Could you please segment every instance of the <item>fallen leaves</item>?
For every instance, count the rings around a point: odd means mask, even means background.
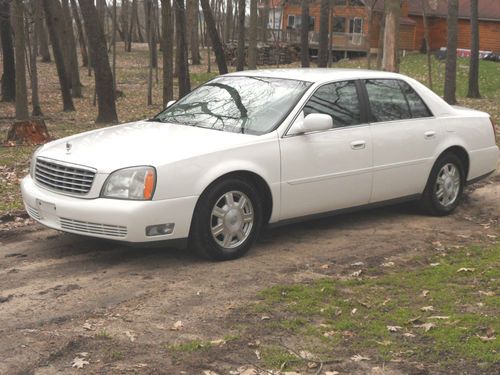
[[[184,326],[183,322],[179,320],[180,321],[176,321],[171,328],[171,330],[176,331],[182,330],[184,327]]]
[[[354,355],[353,355],[350,359],[355,362],[366,361],[370,361],[371,359],[372,358],[368,357],[358,354]]]
[[[424,323],[419,325],[415,325],[416,328],[423,328],[425,332],[427,332],[436,327],[436,324],[429,322],[428,323]]]
[[[78,353],[76,357],[73,360],[71,364],[72,367],[78,369],[83,369],[85,365],[89,365],[91,363],[85,358],[89,355],[88,354],[87,352],[80,352],[82,353]]]
[[[133,332],[127,330],[127,331],[124,332],[127,337],[128,337],[131,342],[134,342],[136,339],[136,334]]]
[[[434,311],[434,307],[432,306],[423,306],[425,307],[421,307],[420,310],[424,312],[429,312]]]
[[[461,267],[463,268],[459,268],[456,272],[458,273],[463,272],[467,273],[468,272],[474,272],[475,270],[475,268],[469,268]]]
[[[389,332],[397,332],[401,330],[403,328],[400,326],[394,326],[388,325],[387,328]]]

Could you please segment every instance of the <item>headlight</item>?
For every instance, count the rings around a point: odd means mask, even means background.
[[[152,199],[156,183],[156,170],[152,167],[146,167],[135,167],[118,170],[112,173],[107,179],[101,192],[101,197],[111,198],[137,200],[150,200]]]

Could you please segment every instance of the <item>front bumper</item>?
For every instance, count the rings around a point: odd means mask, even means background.
[[[103,238],[127,242],[153,242],[174,239],[188,238],[192,216],[198,197],[194,196],[163,200],[141,201],[121,200],[104,198],[88,199],[77,198],[52,192],[38,186],[30,176],[26,176],[22,181],[21,186],[23,200],[26,210],[31,217],[46,226],[57,230],[94,237]],[[174,230],[170,234],[154,236],[146,236],[146,226],[167,223],[175,223]]]

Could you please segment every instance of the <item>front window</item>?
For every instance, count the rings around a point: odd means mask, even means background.
[[[288,79],[269,78],[261,77],[228,76],[217,78],[201,86],[158,115],[155,119],[159,121],[219,130],[223,131],[259,135],[267,133],[276,128],[290,112],[311,84],[307,82]]]

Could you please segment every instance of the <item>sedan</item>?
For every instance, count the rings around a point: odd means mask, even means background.
[[[22,193],[25,207],[30,216],[45,226],[66,232],[144,245],[170,242],[175,245],[188,245],[210,260],[228,260],[242,256],[253,244],[264,226],[282,224],[356,209],[418,199],[426,211],[433,215],[448,215],[458,206],[465,185],[486,177],[496,169],[499,152],[495,136],[495,126],[487,113],[450,105],[422,84],[406,76],[386,72],[334,69],[275,69],[232,73],[218,77],[202,85],[151,119],[91,131],[50,142],[37,150],[33,155],[29,175],[22,180]]]

